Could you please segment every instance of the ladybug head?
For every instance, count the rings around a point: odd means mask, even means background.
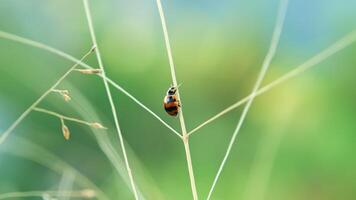
[[[167,94],[168,95],[174,95],[176,93],[177,89],[177,87],[172,86],[168,89]]]

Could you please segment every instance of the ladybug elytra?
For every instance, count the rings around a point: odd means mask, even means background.
[[[173,86],[169,88],[165,97],[164,98],[164,108],[167,113],[168,114],[172,116],[177,116],[179,111],[180,105],[179,101],[176,94],[178,88]]]

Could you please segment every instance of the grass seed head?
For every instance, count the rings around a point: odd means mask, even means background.
[[[79,69],[76,71],[78,71],[83,74],[101,74],[102,72],[102,70],[100,69]]]
[[[63,90],[53,89],[52,91],[60,94],[66,102],[70,101],[71,99],[70,95],[68,90]]]
[[[65,94],[62,95],[65,101],[67,102],[71,100],[71,97],[69,95]]]
[[[66,125],[62,124],[62,132],[65,139],[65,140],[69,140],[70,138],[70,131],[68,127]]]
[[[97,122],[93,122],[95,123],[91,123],[91,127],[101,129],[108,129],[105,127],[101,124]]]

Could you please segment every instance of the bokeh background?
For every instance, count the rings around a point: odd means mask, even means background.
[[[356,44],[341,51],[304,73],[256,98],[211,199],[222,200],[236,199],[297,200],[303,199],[324,200],[356,200],[356,135],[356,67]],[[41,107],[67,115],[91,121],[99,121],[108,127],[108,131],[98,131],[79,124],[67,122],[73,136],[68,142],[63,139],[59,119],[34,111],[20,124],[0,148],[0,193],[19,191],[93,188],[86,179],[90,180],[110,199],[133,199],[124,167],[118,140],[102,80],[95,76],[73,73],[58,87],[71,91],[72,101],[65,103],[59,95],[51,94],[41,103]],[[249,94],[255,81],[270,42],[279,1],[275,0],[236,1],[230,0],[212,1],[200,0],[192,1],[163,1],[176,67],[187,127],[190,130],[220,111]],[[97,37],[108,76],[146,105],[177,130],[180,130],[179,119],[167,116],[162,107],[162,99],[171,83],[171,79],[161,27],[155,1],[124,0],[92,1],[91,8]],[[180,200],[192,198],[182,142],[167,128],[122,93],[112,88],[122,130],[125,140],[133,173],[140,190],[146,199],[159,199]],[[279,47],[264,83],[268,83],[294,68],[356,28],[356,0],[291,0],[288,9]],[[82,2],[69,0],[56,1],[36,0],[0,0],[0,30],[15,34],[45,43],[79,58],[91,48],[91,42]],[[73,64],[48,52],[0,38],[0,128],[2,132]],[[201,199],[205,199],[241,113],[241,106],[201,129],[192,136],[190,141],[198,192]],[[94,54],[86,62],[92,66],[98,66]]]

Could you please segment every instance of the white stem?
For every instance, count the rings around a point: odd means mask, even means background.
[[[91,14],[88,0],[83,0],[84,7],[91,37],[94,46],[97,48],[95,52],[96,52],[97,59],[98,61],[99,67],[102,71],[102,74],[103,80],[108,98],[111,108],[112,114],[114,119],[117,132],[119,137],[121,149],[123,154],[124,159],[127,171],[129,176],[132,189],[134,195],[136,200],[138,200],[138,194],[131,170],[129,163],[128,158],[124,144],[124,140],[121,131],[115,106],[114,102],[113,101],[111,93],[106,76],[106,75],[101,57],[99,48],[97,44],[96,38],[93,26]]]
[[[65,116],[61,114],[45,109],[37,107],[32,108],[33,112],[34,111],[43,113],[57,117],[61,120],[62,125],[64,125],[64,120],[71,121],[86,125],[92,127],[93,127],[94,122],[89,122],[79,119],[71,117]],[[106,129],[104,126],[103,129]]]
[[[23,44],[35,47],[50,52],[63,58],[78,64],[79,65],[87,69],[96,69],[77,59],[70,55],[52,47],[36,41],[26,38],[22,37],[2,31],[0,31],[0,38],[2,38],[13,41]],[[162,119],[156,114],[127,91],[112,80],[107,77],[103,77],[100,73],[98,75],[106,80],[114,87],[123,93],[148,112],[161,122],[162,124],[168,128],[175,134],[179,137],[181,137],[178,132],[169,125]],[[1,143],[1,137],[0,139],[0,145]],[[16,126],[11,129],[13,130]]]
[[[29,107],[20,115],[20,117],[15,120],[11,125],[0,137],[0,144],[2,144],[10,134],[17,126],[32,110],[34,108],[50,93],[52,92],[52,90],[56,88],[79,64],[81,62],[92,52],[92,49],[82,57],[81,60],[75,61],[77,62],[57,80],[50,88],[46,91]]]
[[[221,163],[218,171],[215,177],[212,185],[209,192],[207,199],[208,200],[210,199],[220,175],[229,156],[233,145],[245,119],[249,110],[250,106],[251,106],[255,95],[262,82],[265,75],[275,54],[277,46],[278,46],[279,40],[283,26],[286,13],[288,4],[288,0],[281,0],[280,6],[274,30],[270,47],[266,56],[263,62],[262,67],[257,80],[254,86],[253,90],[251,94],[253,94],[245,106],[232,137],[224,157]]]
[[[181,108],[179,112],[179,119],[180,121],[183,138],[184,148],[185,150],[188,169],[188,171],[190,179],[193,198],[194,200],[198,200],[198,196],[195,181],[193,169],[193,167],[189,145],[189,138],[187,132],[183,113],[183,109]],[[164,37],[167,53],[170,67],[173,85],[177,87],[177,91],[176,93],[179,100],[181,104],[182,104],[179,92],[176,75],[175,72],[175,68],[172,55],[172,52],[169,39],[164,13],[161,2],[160,0],[156,0],[157,5],[161,21]]]

